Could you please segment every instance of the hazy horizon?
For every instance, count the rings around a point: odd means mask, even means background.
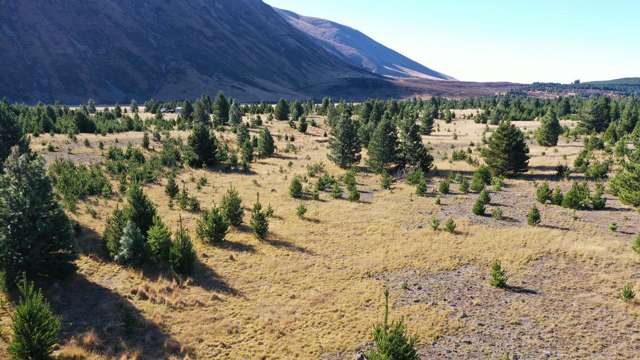
[[[314,1],[306,0],[265,0],[269,5],[293,11],[302,15],[323,18],[355,28],[381,43],[435,70],[465,81],[506,81],[523,83],[540,82],[557,82],[568,83],[578,79],[583,82],[640,76],[637,66],[640,61],[640,49],[633,40],[640,38],[640,29],[633,15],[640,13],[640,3],[626,0],[603,3],[591,0],[554,2],[550,0],[511,2],[504,0],[495,0],[480,3],[468,0],[454,2],[407,0],[402,2],[380,1],[373,3],[362,0],[341,1],[335,0]]]

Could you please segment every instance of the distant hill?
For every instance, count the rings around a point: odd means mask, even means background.
[[[640,77],[631,77],[627,78],[623,78],[611,80],[586,82],[583,84],[604,85],[614,85],[625,86],[623,85],[632,86],[640,86]]]
[[[362,67],[380,75],[398,78],[419,78],[435,80],[456,80],[449,76],[433,70],[377,42],[359,31],[343,25],[327,20],[311,17],[302,16],[291,11],[276,9],[289,23],[312,37],[319,45],[340,58],[356,66]]]
[[[60,100],[65,103],[80,103],[92,98],[101,103],[127,102],[132,99],[144,100],[153,97],[162,99],[194,98],[204,93],[213,94],[219,90],[244,101],[276,100],[280,97],[316,97],[399,96],[399,88],[380,76],[348,63],[328,51],[284,20],[273,8],[259,0],[164,0],[160,1],[102,0],[75,0],[53,1],[23,0],[0,0],[0,66],[3,70],[0,80],[0,97],[27,102]]]

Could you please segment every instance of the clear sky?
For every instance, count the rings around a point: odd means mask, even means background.
[[[320,17],[353,27],[385,45],[431,68],[462,80],[475,81],[510,81],[527,83],[538,81],[567,83],[577,79],[584,81],[640,76],[640,0],[421,0],[264,0],[268,4],[309,16]]]

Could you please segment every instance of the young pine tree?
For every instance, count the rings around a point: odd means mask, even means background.
[[[285,121],[289,119],[290,110],[289,103],[284,99],[280,99],[276,105],[274,112],[274,115],[276,119],[281,121]]]
[[[214,101],[213,108],[213,112],[214,118],[216,125],[225,125],[229,122],[230,112],[230,107],[229,102],[225,96],[222,92],[218,92]],[[239,110],[237,107],[236,109],[239,115]],[[231,107],[233,108],[233,104]]]
[[[487,165],[495,176],[508,176],[528,171],[529,149],[525,142],[524,135],[516,126],[507,121],[503,121],[492,135],[488,143],[488,148],[483,151],[483,156]]]
[[[147,241],[150,255],[155,262],[168,262],[171,245],[171,233],[159,217],[155,216],[153,226],[148,230]]]
[[[336,126],[332,128],[331,135],[329,142],[329,148],[330,152],[328,155],[329,160],[330,160],[342,168],[348,168],[355,164],[359,163],[361,149],[359,139],[356,128],[350,116],[343,114]]]
[[[196,259],[196,254],[191,240],[188,234],[183,227],[181,219],[180,218],[178,228],[175,234],[175,238],[170,249],[169,262],[171,269],[176,273],[182,275],[189,275],[192,273]]]
[[[115,259],[115,258],[119,252],[120,246],[120,240],[123,234],[124,229],[127,224],[127,217],[124,210],[116,208],[106,222],[105,230],[103,236],[108,254],[111,259]]]
[[[289,187],[289,193],[292,198],[298,199],[302,198],[303,194],[303,191],[302,184],[298,176],[295,176],[292,180]]]
[[[379,172],[383,170],[387,165],[396,161],[397,157],[397,134],[396,127],[388,116],[385,116],[373,133],[369,142],[368,151],[369,158],[368,163],[372,170]]]
[[[243,219],[244,210],[242,205],[242,201],[237,190],[235,188],[231,187],[226,193],[223,197],[221,206],[221,210],[230,225],[238,227],[242,223]]]
[[[122,264],[135,266],[143,263],[146,257],[146,241],[144,236],[134,221],[129,220],[123,231],[123,233],[119,243],[119,251],[115,258],[116,261]]]
[[[224,239],[227,233],[229,227],[229,223],[221,209],[214,206],[211,210],[203,212],[202,216],[197,225],[196,233],[199,239],[204,242],[211,243],[221,243]]]
[[[187,141],[187,149],[185,158],[189,166],[195,168],[199,168],[203,166],[212,166],[216,165],[217,143],[214,135],[209,133],[209,127],[201,124],[196,124],[193,128],[191,133]]]
[[[60,331],[61,326],[60,319],[54,315],[41,290],[37,289],[34,284],[23,279],[19,285],[20,296],[21,298],[19,303],[12,318],[12,324],[13,336],[8,349],[13,359],[37,359],[41,360],[50,359]]]
[[[503,269],[499,260],[495,260],[491,266],[491,270],[490,274],[491,278],[490,283],[493,286],[499,288],[506,288],[507,286],[508,277],[506,273]]]
[[[4,164],[4,173],[0,174],[0,270],[3,274],[6,285],[12,286],[23,272],[29,278],[39,276],[58,276],[74,269],[72,262],[74,256],[71,225],[63,210],[55,200],[51,180],[45,173],[43,160],[29,152],[22,154],[14,147],[11,154]]]
[[[267,238],[269,225],[269,217],[266,211],[262,209],[262,205],[259,200],[259,195],[252,209],[252,215],[250,223],[252,229],[254,233],[258,239],[263,240]]]
[[[562,131],[561,125],[555,112],[551,108],[543,118],[542,118],[540,126],[536,133],[536,139],[538,143],[542,146],[548,147],[557,145],[559,136]]]
[[[169,176],[167,180],[167,183],[165,187],[165,192],[171,199],[175,199],[175,198],[179,192],[179,188],[175,180],[175,176]]]
[[[537,208],[538,207],[533,206],[530,210],[527,216],[527,221],[528,225],[533,226],[539,225],[541,221],[541,217],[540,212]]]
[[[401,153],[400,155],[403,165],[407,166],[417,167],[426,173],[432,168],[433,158],[422,142],[417,124],[412,121],[411,124],[403,130],[401,138]]]
[[[154,221],[154,217],[157,215],[154,204],[150,201],[144,193],[141,186],[137,184],[133,184],[128,191],[128,207],[124,210],[128,220],[133,221],[141,232],[143,236],[146,236],[149,229],[152,225]]]
[[[370,360],[418,360],[419,356],[416,349],[417,338],[407,334],[406,326],[402,320],[389,323],[389,292],[385,288],[385,309],[383,322],[375,325],[372,335],[373,339],[374,347],[366,353],[366,358]]]
[[[268,157],[272,156],[275,150],[274,140],[268,128],[265,127],[260,134],[258,142],[258,153],[261,155],[259,156]]]

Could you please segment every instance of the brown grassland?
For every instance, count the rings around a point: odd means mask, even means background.
[[[544,149],[531,142],[531,172],[520,177],[506,180],[503,190],[494,192],[488,210],[502,208],[504,220],[476,216],[470,211],[477,195],[460,193],[455,183],[437,206],[434,191],[450,170],[470,175],[474,168],[470,164],[442,159],[454,150],[472,148],[476,158],[485,126],[461,119],[448,124],[438,120],[434,134],[422,138],[432,149],[437,169],[429,177],[429,197],[415,196],[415,188],[398,179],[391,190],[381,190],[379,176],[362,170],[356,175],[362,200],[351,202],[322,193],[319,201],[291,199],[287,190],[294,175],[306,176],[308,164],[323,162],[328,172],[339,177],[345,172],[327,160],[326,127],[311,127],[305,136],[282,122],[268,124],[279,150],[275,157],[254,161],[251,174],[184,169],[177,181],[198,196],[203,209],[218,203],[229,186],[237,188],[248,210],[259,192],[262,204],[270,204],[275,211],[267,241],[258,241],[247,226],[231,230],[222,246],[204,244],[196,240],[195,225],[200,215],[169,208],[164,181],[144,188],[166,224],[174,231],[180,216],[196,245],[199,260],[193,277],[180,282],[163,271],[125,268],[105,259],[99,236],[110,213],[127,200],[118,195],[112,200],[88,199],[69,215],[84,228],[79,238],[78,275],[47,290],[47,295],[63,322],[62,344],[56,353],[62,358],[77,358],[326,359],[353,358],[355,352],[368,346],[372,327],[382,316],[384,286],[391,290],[391,318],[404,318],[410,332],[418,336],[421,354],[426,358],[502,358],[510,353],[525,358],[573,358],[632,359],[640,353],[640,305],[637,301],[623,302],[619,291],[628,283],[638,289],[640,257],[631,250],[630,241],[640,230],[640,214],[608,195],[608,207],[601,211],[571,211],[552,205],[538,205],[543,216],[540,227],[526,225],[526,213],[535,202],[535,184],[545,179],[566,189],[572,182],[554,178],[556,164],[572,164],[583,143],[562,138],[557,148]],[[141,143],[142,133],[125,133],[105,136],[81,134],[76,144],[63,135],[45,135],[32,139],[32,148],[50,161],[60,156],[85,163],[101,159],[97,143],[124,145]],[[489,286],[489,267],[494,259],[500,259],[509,276],[510,289],[502,290]],[[452,217],[458,225],[455,234],[430,229],[432,216],[444,221]],[[10,336],[10,314],[2,312],[2,357]],[[294,134],[297,152],[284,153],[284,134]],[[296,217],[296,207],[303,201],[309,210],[304,220]],[[522,122],[517,125],[529,133],[535,129],[537,122]],[[194,179],[205,177],[209,183],[198,192]],[[235,135],[227,131],[217,135],[235,144]],[[607,229],[610,222],[619,224],[616,233]],[[98,214],[91,216],[85,206],[94,206]],[[189,133],[175,131],[171,135],[186,138]],[[47,152],[49,142],[57,147],[56,152]],[[245,223],[249,222],[249,211],[245,211]],[[92,147],[82,145],[87,138]]]

